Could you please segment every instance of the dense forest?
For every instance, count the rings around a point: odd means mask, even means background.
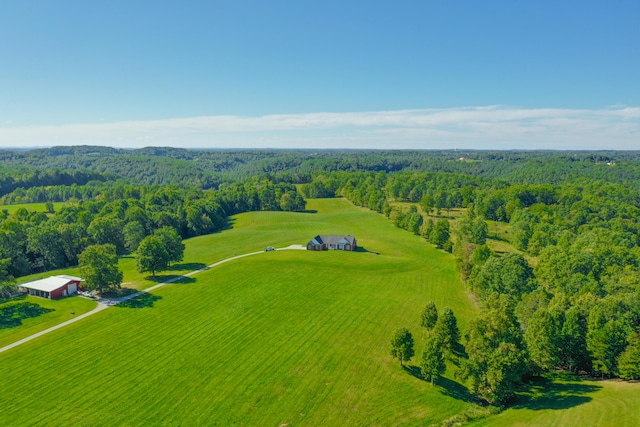
[[[6,209],[0,215],[0,278],[8,291],[19,276],[78,264],[78,255],[91,244],[113,244],[120,255],[135,251],[142,240],[162,227],[173,227],[182,238],[210,233],[226,227],[228,215],[259,210],[304,211],[306,198],[341,197],[382,214],[399,227],[418,235],[454,256],[462,279],[480,302],[480,316],[465,333],[461,343],[440,343],[460,364],[459,374],[484,401],[500,404],[508,401],[520,383],[530,376],[559,369],[604,377],[640,379],[640,152],[325,151],[311,150],[289,151],[201,151],[167,148],[128,150],[84,146],[0,152],[0,200],[4,205],[48,201],[49,213],[37,213],[23,208],[10,215]],[[488,238],[505,242],[513,251],[494,251],[487,245]],[[51,202],[69,202],[55,212]]]
[[[529,184],[558,183],[579,178],[599,179],[635,188],[640,185],[640,152],[590,152],[586,151],[566,152],[531,151],[473,151],[347,150],[192,150],[163,147],[154,147],[132,150],[85,146],[0,151],[0,164],[3,169],[13,169],[16,175],[45,174],[55,171],[67,173],[90,171],[94,174],[103,174],[102,180],[118,177],[139,184],[177,184],[194,186],[203,189],[216,188],[221,184],[266,174],[295,183],[309,182],[315,172],[354,171],[390,172],[405,171],[430,172],[447,172],[489,178],[497,178],[513,183]],[[21,178],[26,183],[23,188],[40,185],[59,185],[64,183],[54,181],[37,183]],[[0,178],[12,175],[0,170]],[[0,197],[8,192],[2,191]]]

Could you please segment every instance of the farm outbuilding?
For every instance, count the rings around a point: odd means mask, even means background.
[[[77,294],[81,283],[85,280],[78,277],[63,275],[58,275],[26,283],[20,284],[19,287],[22,291],[31,295],[37,296],[50,299],[55,299],[70,295],[74,295]]]

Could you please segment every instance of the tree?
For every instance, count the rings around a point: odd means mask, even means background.
[[[626,342],[626,336],[623,323],[619,320],[609,320],[601,327],[593,326],[590,318],[590,322],[587,338],[587,347],[592,356],[593,370],[597,373],[610,376],[617,371],[616,361],[625,348]]]
[[[528,327],[524,336],[531,359],[540,369],[548,371],[557,366],[559,362],[559,343],[560,343],[558,330],[553,318],[547,309],[539,309],[534,314],[528,323]]]
[[[88,233],[96,244],[113,244],[116,248],[117,253],[121,254],[124,253],[124,246],[123,223],[119,218],[113,215],[109,215],[107,216],[97,217],[91,222],[87,229]]]
[[[422,236],[422,237],[426,239],[428,241],[430,241],[430,237],[432,232],[434,228],[434,224],[433,219],[429,218],[427,218],[427,220],[423,222],[422,231],[421,230]]]
[[[85,288],[92,290],[96,290],[101,293],[107,291],[120,288],[123,276],[123,274],[118,267],[118,259],[115,246],[111,244],[93,245],[87,247],[79,256],[80,273],[85,280]]]
[[[140,243],[146,236],[145,229],[141,223],[137,221],[133,221],[126,224],[123,231],[124,237],[125,246],[128,251],[134,252],[138,247]]]
[[[405,328],[401,328],[396,331],[391,341],[391,355],[399,360],[401,365],[405,362],[410,360],[414,355],[414,342],[412,334]]]
[[[486,241],[486,238],[488,234],[488,226],[485,220],[477,216],[472,222],[471,227],[471,232],[470,239],[471,243],[480,245],[484,245]]]
[[[34,226],[29,229],[27,235],[27,247],[29,252],[33,257],[35,265],[45,270],[60,268],[64,266],[64,249],[62,243],[61,237],[57,229],[46,224],[39,226]]]
[[[427,330],[431,330],[435,326],[438,319],[438,315],[437,308],[434,302],[430,301],[425,307],[421,316],[421,326],[425,327]]]
[[[162,242],[169,256],[169,263],[174,262],[179,262],[183,260],[185,247],[180,236],[174,228],[166,226],[155,231],[154,235],[158,237]]]
[[[306,202],[300,193],[294,190],[290,190],[282,194],[280,201],[280,208],[284,211],[304,211],[306,206]]]
[[[421,214],[417,210],[415,206],[411,206],[409,210],[406,214],[404,220],[403,228],[417,235],[419,234],[421,227],[423,223],[423,218]]]
[[[518,298],[529,291],[533,288],[532,280],[534,276],[531,268],[522,256],[513,252],[502,257],[490,257],[478,270],[474,270],[469,282],[475,293],[484,298],[494,292],[511,295]]]
[[[15,282],[12,276],[8,272],[8,268],[12,260],[8,259],[0,259],[0,299],[10,297],[16,290]]]
[[[591,369],[591,363],[586,343],[587,327],[587,322],[585,317],[581,312],[579,307],[571,307],[565,314],[565,320],[562,328],[560,350],[564,365],[569,371],[583,370],[587,371]]]
[[[473,267],[481,267],[492,255],[491,249],[486,245],[478,245],[474,250],[470,258],[470,262]]]
[[[425,378],[430,379],[432,386],[438,378],[445,372],[446,366],[441,342],[436,335],[432,335],[427,338],[421,361],[421,370],[422,374]]]
[[[527,354],[520,326],[515,316],[512,299],[506,295],[493,294],[487,300],[485,305],[478,318],[471,322],[467,336],[467,344],[466,349],[469,359],[462,362],[460,375],[463,380],[470,380],[472,391],[490,403],[503,403],[513,395],[527,369]]]
[[[640,336],[637,332],[633,331],[628,335],[627,340],[628,344],[626,350],[618,357],[618,372],[620,377],[625,379],[636,380],[640,379]]]
[[[445,219],[439,219],[435,224],[429,238],[430,243],[434,244],[441,249],[449,239],[450,235],[450,228],[449,221]]]
[[[460,337],[460,333],[457,324],[457,319],[450,308],[446,307],[442,313],[438,318],[434,328],[434,333],[442,344],[442,348],[452,353],[456,351],[460,345],[459,343]]]
[[[430,194],[425,194],[422,198],[420,202],[420,205],[423,211],[428,215],[430,215],[434,207],[435,203],[434,199],[433,198]]]
[[[165,248],[163,242],[159,237],[153,235],[147,237],[141,241],[137,251],[136,252],[136,268],[139,273],[147,272],[151,272],[154,277],[156,272],[167,268],[169,263],[169,254]]]

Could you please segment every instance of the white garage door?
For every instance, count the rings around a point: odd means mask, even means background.
[[[67,285],[68,293],[69,295],[76,294],[77,292],[77,284],[75,283],[71,283]]]

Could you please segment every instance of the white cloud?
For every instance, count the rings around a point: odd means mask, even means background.
[[[614,106],[596,110],[576,109],[532,109],[498,106],[482,106],[461,108],[337,113],[281,114],[254,117],[229,115],[93,124],[78,124],[54,126],[0,127],[0,147],[30,146],[77,145],[82,144],[132,148],[148,146],[173,146],[197,148],[252,148],[261,147],[284,148],[413,148],[535,149],[542,148],[567,149],[639,149],[640,108]]]

